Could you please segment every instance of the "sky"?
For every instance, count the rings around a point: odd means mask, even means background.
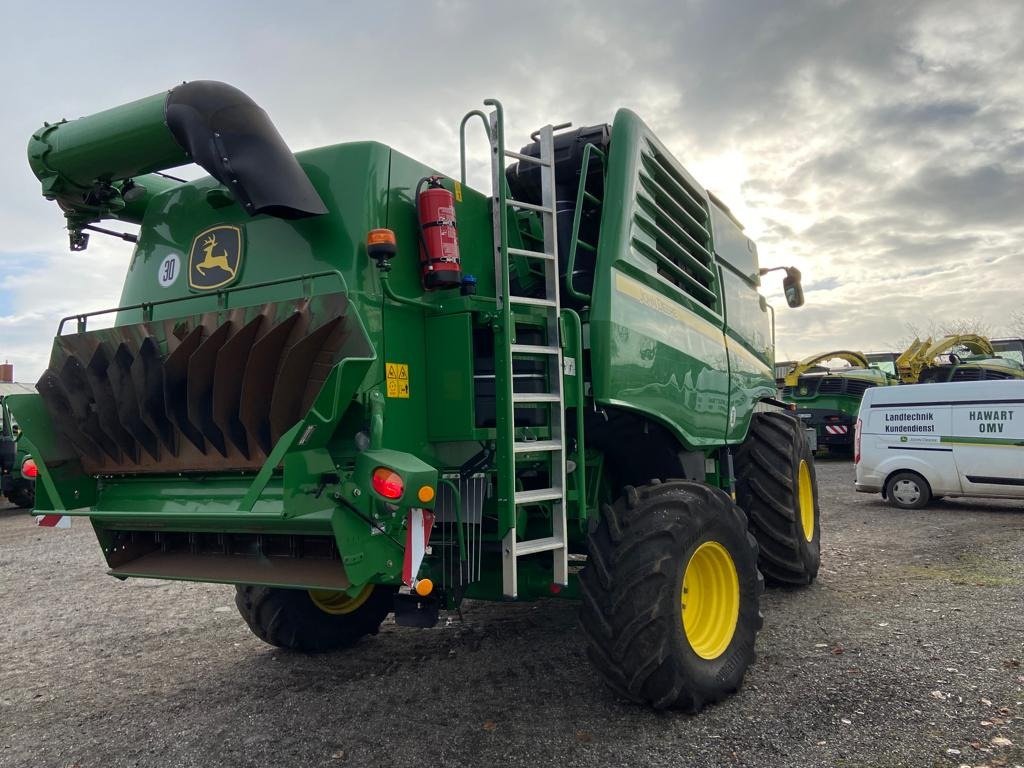
[[[29,135],[45,121],[81,116],[168,89],[183,80],[216,79],[238,86],[266,110],[293,150],[352,140],[377,139],[454,176],[459,170],[458,124],[463,114],[493,96],[505,104],[511,145],[543,123],[609,123],[619,106],[635,110],[700,182],[726,202],[758,245],[762,266],[796,265],[804,275],[806,306],[788,310],[776,278],[766,278],[765,293],[776,308],[777,359],[793,359],[831,349],[885,350],[906,337],[908,328],[974,318],[1003,335],[1015,330],[1010,319],[1020,311],[1024,259],[1024,3],[991,1],[751,0],[521,2],[192,2],[171,3],[47,3],[45,15],[28,4],[0,9],[0,64],[6,76],[0,128],[0,358],[13,361],[17,380],[34,381],[45,367],[54,330],[63,315],[116,306],[132,246],[95,234],[86,252],[70,254],[60,211],[42,198],[24,155]],[[470,179],[486,179],[482,152]]]

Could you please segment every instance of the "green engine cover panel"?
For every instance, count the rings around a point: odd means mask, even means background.
[[[590,327],[594,394],[596,401],[645,414],[669,427],[688,448],[707,449],[744,438],[754,403],[760,398],[775,394],[771,368],[773,348],[767,307],[758,295],[750,261],[740,264],[743,273],[716,258],[714,225],[708,193],[684,169],[635,114],[620,109],[613,124]]]

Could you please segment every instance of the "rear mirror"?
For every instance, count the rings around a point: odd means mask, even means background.
[[[784,294],[789,307],[794,308],[801,307],[804,303],[804,295],[801,282],[801,272],[794,267],[789,267],[785,269],[786,275],[783,281]]]

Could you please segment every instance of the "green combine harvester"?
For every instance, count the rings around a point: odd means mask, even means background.
[[[898,379],[880,368],[878,363],[861,353],[847,350],[838,350],[815,355],[793,364],[779,383],[782,400],[796,407],[798,417],[807,429],[813,430],[815,447],[833,454],[852,455],[854,439],[854,426],[864,392],[871,387],[899,384]],[[849,363],[849,367],[833,369],[819,365],[833,359],[840,359]],[[883,356],[873,355],[877,360]]]
[[[814,464],[798,422],[774,396],[772,311],[761,296],[757,250],[728,210],[692,177],[634,113],[620,109],[610,127],[543,126],[519,152],[507,148],[502,107],[493,99],[464,118],[459,181],[372,140],[291,153],[261,108],[230,85],[200,80],[90,117],[44,125],[31,139],[28,158],[45,194],[66,216],[72,251],[82,251],[96,232],[136,240],[101,219],[141,225],[118,308],[64,319],[36,394],[8,398],[40,465],[37,512],[89,518],[112,575],[234,583],[238,609],[255,634],[272,645],[305,651],[337,650],[375,632],[391,611],[401,625],[430,626],[464,599],[527,600],[553,596],[581,599],[582,644],[611,689],[634,701],[695,711],[737,689],[754,655],[762,582],[808,585],[818,572],[820,533]],[[494,182],[489,195],[466,186],[466,131],[481,120]],[[188,183],[162,173],[192,161],[210,176]],[[787,269],[784,284],[791,307],[803,302],[797,270]]]

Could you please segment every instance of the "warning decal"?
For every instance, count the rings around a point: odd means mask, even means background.
[[[386,362],[386,393],[388,398],[402,398],[406,399],[410,397],[409,390],[409,379],[408,364]]]

